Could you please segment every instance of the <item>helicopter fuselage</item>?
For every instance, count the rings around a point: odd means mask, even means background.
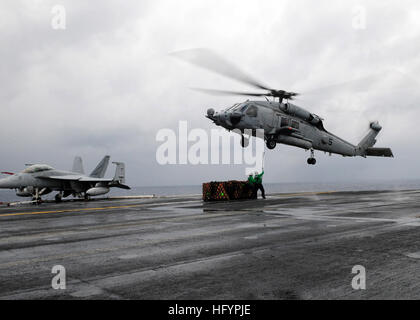
[[[318,150],[333,154],[339,154],[343,156],[363,156],[393,157],[392,149],[388,148],[373,148],[376,142],[375,138],[382,129],[378,122],[372,122],[368,133],[357,146],[352,144],[325,130],[322,118],[300,107],[284,101],[293,101],[300,93],[276,89],[257,80],[217,54],[208,49],[199,48],[177,52],[173,55],[183,60],[258,89],[259,92],[220,90],[196,88],[196,90],[213,95],[230,95],[254,97],[266,97],[267,101],[248,101],[237,104],[225,110],[217,112],[213,109],[208,109],[207,117],[217,125],[241,134],[242,138],[241,145],[246,148],[249,140],[245,138],[246,130],[251,129],[256,131],[260,129],[264,130],[264,139],[269,149],[274,149],[277,143],[285,144],[311,151],[311,156],[308,160],[308,164],[314,165],[316,161],[314,157],[314,150]],[[267,96],[278,100],[268,101]]]
[[[277,143],[289,145],[308,150],[317,150],[326,152],[332,154],[339,154],[345,156],[365,156],[361,146],[356,146],[329,132],[324,128],[322,119],[318,116],[309,112],[302,108],[292,104],[286,103],[263,101],[248,101],[243,103],[237,104],[225,110],[219,112],[209,109],[206,116],[213,121],[216,125],[221,126],[230,131],[236,129],[244,133],[245,130],[250,129],[255,130],[260,129],[264,129],[264,138],[269,149],[274,149]],[[371,130],[379,132],[381,128],[378,123],[371,123]]]

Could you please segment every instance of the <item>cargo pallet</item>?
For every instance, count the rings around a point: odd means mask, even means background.
[[[207,202],[216,201],[246,200],[249,199],[256,199],[256,194],[254,194],[253,189],[247,181],[228,181],[226,182],[215,182],[203,183],[203,201]]]

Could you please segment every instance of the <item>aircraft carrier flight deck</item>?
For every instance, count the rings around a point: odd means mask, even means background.
[[[265,200],[231,202],[203,203],[200,196],[166,197],[143,199],[123,199],[46,203],[40,205],[0,206],[0,299],[334,299],[420,299],[420,191],[381,191],[272,194]],[[352,287],[352,268],[359,265],[366,269],[366,290],[357,290]],[[64,266],[66,275],[66,289],[52,289],[53,269],[57,265]]]

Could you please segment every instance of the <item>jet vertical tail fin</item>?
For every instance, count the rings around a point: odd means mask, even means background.
[[[392,149],[388,148],[372,148],[376,143],[376,136],[378,135],[382,128],[378,122],[371,122],[370,125],[370,129],[368,133],[357,146],[357,154],[364,157],[368,156],[389,157],[393,157]]]
[[[119,162],[113,162],[116,166],[115,176],[114,176],[112,184],[113,184],[113,186],[125,189],[131,189],[129,186],[125,185],[125,163]]]
[[[77,173],[84,174],[83,162],[81,157],[80,156],[76,156],[74,159],[73,166],[71,171]]]
[[[115,175],[113,180],[116,181],[117,181],[122,184],[125,184],[125,164],[121,162],[114,162],[112,163],[116,165],[116,168]]]
[[[97,178],[103,178],[105,174],[109,164],[110,156],[106,155],[92,172],[90,175],[90,177]]]

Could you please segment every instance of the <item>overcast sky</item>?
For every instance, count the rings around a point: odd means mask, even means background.
[[[266,154],[266,182],[342,181],[357,179],[384,179],[419,178],[420,89],[420,4],[418,0],[386,1],[280,1],[153,0],[119,1],[102,0],[78,1],[5,0],[0,3],[0,147],[0,170],[20,171],[26,163],[47,163],[57,168],[70,169],[75,154],[83,157],[86,171],[90,172],[104,154],[111,154],[112,160],[127,162],[127,183],[133,186],[158,185],[199,184],[208,180],[244,179],[245,165],[159,166],[154,157],[160,143],[155,140],[157,131],[163,128],[178,128],[178,120],[186,120],[191,128],[202,128],[209,131],[214,127],[204,116],[209,106],[218,110],[244,100],[240,97],[213,97],[189,90],[193,86],[231,90],[250,90],[247,86],[173,59],[168,53],[179,50],[201,47],[210,48],[272,87],[304,93],[296,103],[323,117],[326,129],[356,145],[367,132],[369,121],[378,120],[383,127],[376,146],[392,147],[395,159],[330,157],[318,152],[316,166],[307,166],[306,161],[309,154],[303,150],[282,145]],[[62,5],[66,11],[66,30],[54,30],[50,24],[54,16],[51,11],[55,5]],[[332,85],[373,74],[370,83],[352,82],[344,87]],[[363,29],[359,23],[365,10],[367,23]],[[311,89],[331,86],[311,96]],[[110,167],[108,176],[114,175]]]

